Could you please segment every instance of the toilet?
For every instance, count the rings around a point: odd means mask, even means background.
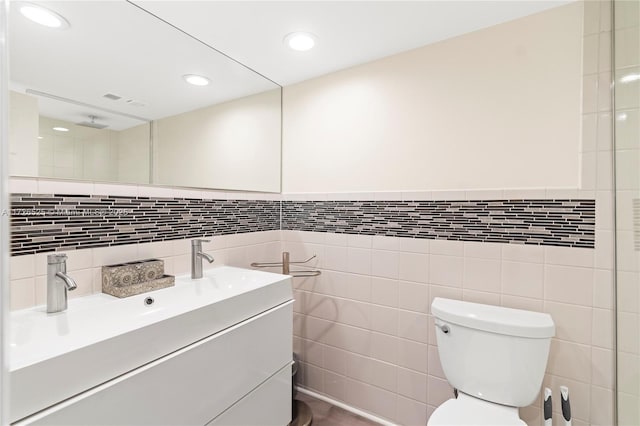
[[[432,304],[432,312],[435,322],[438,350],[442,367],[447,380],[458,392],[458,397],[447,400],[434,411],[426,425],[430,426],[457,425],[527,425],[519,417],[518,408],[527,406],[534,402],[540,390],[547,362],[551,339],[555,333],[555,326],[549,314],[507,308],[435,297]]]

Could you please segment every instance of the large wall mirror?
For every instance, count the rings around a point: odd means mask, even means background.
[[[275,192],[280,191],[281,132],[281,87],[269,80],[142,9],[131,1],[49,1],[38,3],[63,17],[69,25],[62,29],[47,28],[26,18],[19,9],[27,3],[11,2],[10,24],[10,175],[94,181]],[[189,83],[189,75],[197,77]]]

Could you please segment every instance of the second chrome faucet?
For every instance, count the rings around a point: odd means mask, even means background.
[[[208,254],[202,251],[202,242],[210,242],[210,240],[194,239],[196,240],[192,240],[191,267],[191,278],[194,279],[203,278],[203,269],[202,258],[206,259],[210,263],[214,262],[214,258]]]
[[[67,291],[75,290],[77,286],[75,282],[66,272],[66,264],[67,256],[64,254],[53,254],[47,256],[47,313],[54,313],[63,311],[67,309]]]

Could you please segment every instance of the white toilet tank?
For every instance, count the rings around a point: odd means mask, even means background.
[[[524,407],[534,402],[541,386],[547,362],[551,338],[555,333],[555,327],[550,315],[534,312],[440,298],[435,298],[432,304],[432,313],[435,318],[438,349],[442,368],[450,384],[455,388],[467,394],[484,400],[515,407]]]

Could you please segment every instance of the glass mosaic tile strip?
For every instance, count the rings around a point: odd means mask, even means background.
[[[595,248],[595,200],[563,200],[531,199],[519,200],[403,201],[282,201],[282,230],[291,230],[416,238],[544,245]]]

